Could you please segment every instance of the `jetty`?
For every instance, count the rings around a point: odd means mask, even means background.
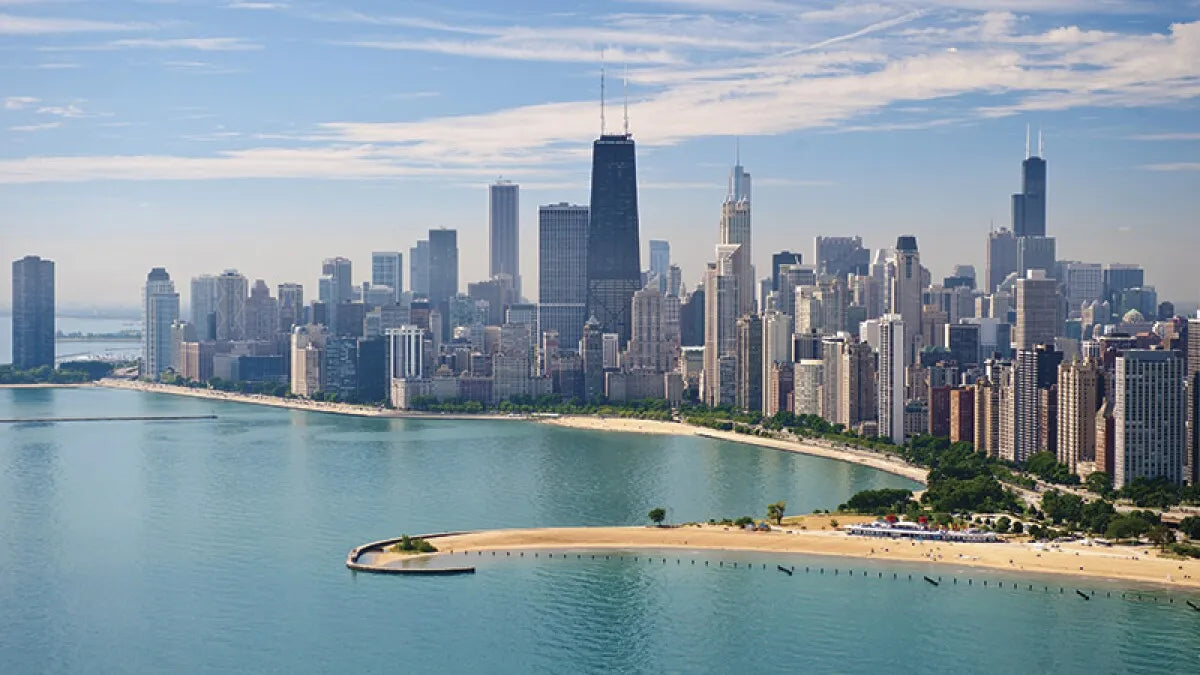
[[[213,420],[219,418],[214,414],[206,415],[173,415],[151,416],[103,416],[81,417],[45,417],[23,418],[0,418],[0,424],[47,423],[80,422],[138,421],[180,421],[203,420]]]

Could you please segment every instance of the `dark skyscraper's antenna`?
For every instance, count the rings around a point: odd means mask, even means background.
[[[1044,158],[1044,141],[1043,134],[1041,129],[1039,129],[1038,140],[1038,157]]]
[[[1030,159],[1030,126],[1027,122],[1025,145],[1025,159]]]
[[[628,94],[627,64],[625,65],[623,75],[623,128],[625,136],[629,136]]]
[[[602,48],[600,55],[601,56],[600,79],[600,110],[601,132],[601,136],[605,135],[606,128],[605,117],[605,74],[604,51]]]
[[[735,136],[735,165],[740,165],[740,136]]]

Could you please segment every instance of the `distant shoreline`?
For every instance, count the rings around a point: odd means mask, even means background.
[[[63,388],[74,388],[93,387],[97,384],[93,382],[82,382],[78,383],[22,383],[0,384],[0,389],[40,389]]]
[[[434,555],[452,560],[455,553],[511,550],[679,550],[734,551],[815,555],[989,569],[1014,573],[1052,574],[1067,577],[1115,580],[1200,590],[1200,560],[1178,560],[1160,557],[1147,546],[1096,547],[1076,544],[1042,545],[1025,542],[989,543],[956,543],[853,536],[831,528],[830,519],[843,519],[845,523],[863,521],[865,517],[834,514],[830,516],[803,516],[769,532],[752,532],[723,526],[648,527],[589,527],[514,529],[471,532],[438,537],[435,542],[440,552]],[[384,567],[404,559],[400,554],[380,552],[371,564]]]

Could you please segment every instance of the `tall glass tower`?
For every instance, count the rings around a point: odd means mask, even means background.
[[[635,153],[635,144],[630,134],[613,135],[603,134],[594,142],[591,188],[590,218],[587,251],[587,309],[589,316],[595,317],[604,333],[616,333],[622,345],[630,339],[632,296],[641,286],[639,233]]]
[[[1026,157],[1022,164],[1022,192],[1012,195],[1013,234],[1018,237],[1045,237],[1046,231],[1047,163],[1042,157],[1044,145],[1039,131],[1037,155],[1030,155],[1028,134],[1026,142]]]

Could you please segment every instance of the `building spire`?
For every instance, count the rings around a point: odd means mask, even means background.
[[[1044,140],[1042,131],[1039,127],[1038,142],[1038,158],[1044,158]]]
[[[1030,152],[1030,126],[1027,122],[1026,128],[1025,149],[1025,159],[1029,159],[1031,155]],[[603,70],[602,72],[602,80],[603,78]],[[602,92],[603,90],[603,84],[602,86]]]
[[[627,63],[624,67],[623,78],[623,127],[624,135],[628,137],[630,133],[629,128],[628,99],[628,90]]]
[[[602,48],[600,54],[601,59],[600,70],[600,112],[601,136],[605,135],[606,130],[605,111],[605,72],[604,51]]]
[[[735,165],[740,165],[740,136],[735,136]]]

